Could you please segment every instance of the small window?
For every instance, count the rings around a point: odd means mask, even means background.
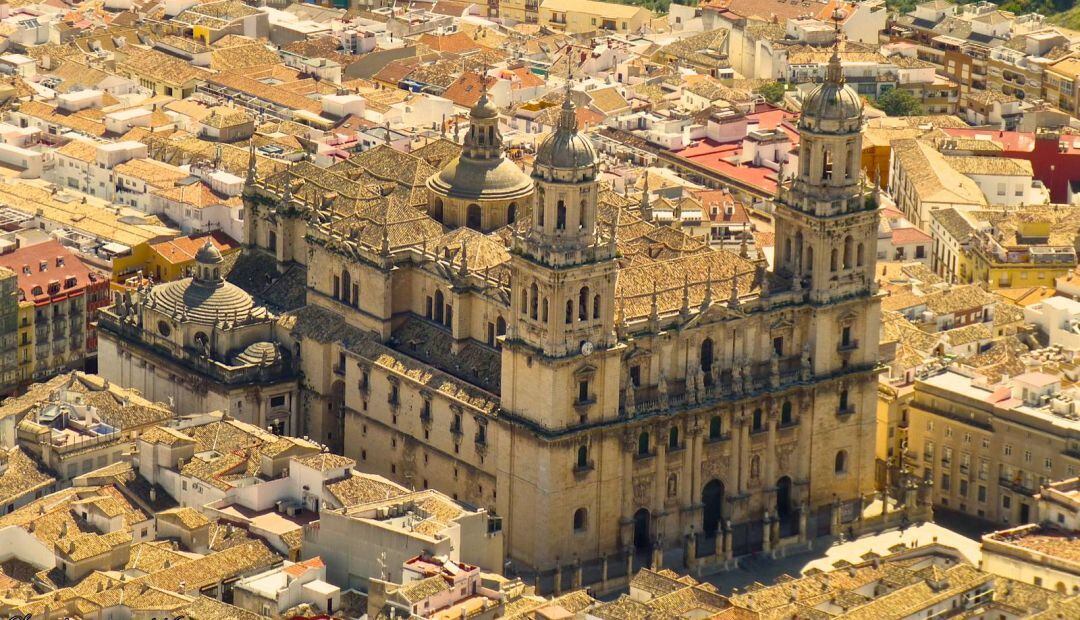
[[[589,401],[589,380],[581,380],[578,384],[578,403],[585,403]]]
[[[573,521],[573,528],[575,532],[584,532],[587,526],[587,512],[585,508],[579,508],[574,512]]]
[[[650,440],[648,432],[643,432],[639,435],[638,444],[638,456],[648,456],[650,453]]]
[[[714,416],[710,419],[709,426],[709,439],[713,440],[720,439],[722,432],[722,419],[718,416]]]

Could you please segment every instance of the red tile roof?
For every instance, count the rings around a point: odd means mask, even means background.
[[[81,296],[88,285],[107,281],[106,276],[92,270],[80,260],[78,256],[57,241],[53,240],[20,248],[10,253],[0,255],[0,266],[7,267],[18,275],[18,284],[22,298],[40,306],[71,297]],[[50,283],[54,292],[50,294]]]
[[[897,228],[892,230],[892,241],[893,245],[905,245],[923,243],[930,243],[932,240],[931,236],[917,228],[913,227]]]
[[[187,262],[193,260],[198,250],[204,245],[207,238],[211,240],[212,244],[223,254],[239,247],[237,243],[227,235],[220,231],[212,231],[212,232],[178,238],[153,244],[149,246],[165,259],[174,264]]]

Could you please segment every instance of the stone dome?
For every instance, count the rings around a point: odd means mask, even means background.
[[[597,158],[595,149],[590,139],[578,131],[574,105],[568,95],[563,104],[556,131],[547,137],[538,148],[535,159],[535,166],[542,167],[572,169],[589,167],[596,164]]]
[[[220,251],[208,238],[203,246],[196,252],[195,259],[197,263],[207,265],[219,265],[225,261]]]
[[[509,200],[524,197],[531,193],[533,186],[531,178],[513,162],[504,158],[490,159],[475,159],[463,154],[453,160],[441,171],[428,180],[427,185],[434,193],[445,196],[473,200]]]
[[[498,110],[487,94],[486,89],[471,110],[471,116],[475,118],[496,118],[498,115]]]
[[[856,121],[862,119],[862,101],[854,89],[842,83],[830,82],[824,82],[816,87],[804,100],[802,108],[802,118],[808,121],[830,120],[835,121]]]
[[[249,345],[234,357],[234,364],[238,365],[247,364],[257,365],[264,364],[271,365],[281,360],[281,353],[277,344],[266,341],[258,341]]]
[[[439,172],[428,179],[427,186],[435,194],[439,196],[480,202],[485,201],[511,201],[527,196],[533,191],[533,183],[530,177],[514,163],[503,156],[501,134],[498,127],[499,119],[498,111],[485,90],[470,111],[470,127],[464,141],[462,152]]]
[[[224,260],[219,250],[208,240],[196,254],[195,276],[177,281],[160,284],[151,289],[149,296],[151,306],[158,312],[171,316],[186,316],[188,322],[212,326],[220,321],[246,318],[249,312],[254,316],[263,317],[266,313],[265,309],[255,307],[250,295],[238,287],[225,281],[221,272],[221,266]]]
[[[250,310],[254,316],[265,317],[265,309],[255,307],[252,298],[244,291],[238,287],[222,280],[208,282],[194,278],[160,284],[150,290],[150,302],[154,310],[169,316],[186,315],[188,322],[212,326],[220,321],[246,318]]]

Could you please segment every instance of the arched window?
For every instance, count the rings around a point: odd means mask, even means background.
[[[523,289],[521,296],[521,306],[520,310],[522,314],[528,314],[529,306],[529,299],[530,297],[528,289]]]
[[[793,422],[792,405],[790,401],[785,401],[781,408],[781,420],[780,418],[781,425],[788,425]]]
[[[588,319],[588,311],[589,289],[586,285],[579,290],[578,309],[578,318],[583,321]]]
[[[830,253],[830,272],[836,272],[838,268],[838,264],[839,260],[838,251],[836,248],[833,248]]]
[[[571,324],[573,320],[573,301],[568,299],[566,303],[565,318],[565,324]]]
[[[433,219],[441,222],[443,218],[443,202],[441,198],[436,198],[432,207],[431,215]]]
[[[587,224],[586,219],[587,215],[589,211],[586,200],[582,199],[580,204],[578,228],[579,232],[584,230]]]
[[[271,251],[276,253],[277,249],[277,237],[276,232],[271,230],[272,231],[268,231],[268,247]]]
[[[680,446],[679,439],[679,432],[678,427],[672,426],[669,430],[668,445],[669,449],[673,450],[677,450]]]
[[[342,285],[341,288],[341,293],[339,299],[347,304],[350,300],[352,287],[351,282],[351,273],[347,270],[343,270],[341,278]]]
[[[580,469],[584,469],[588,467],[588,448],[585,444],[579,447],[577,452],[576,467]]]
[[[711,372],[714,359],[713,342],[711,338],[707,338],[701,343],[700,350],[700,366],[702,371],[707,374]]]
[[[540,201],[539,199],[537,202],[541,207],[534,210],[537,212],[537,225],[542,228],[545,224],[545,209],[542,204],[542,196]]]
[[[852,267],[853,255],[853,239],[850,235],[845,238],[843,252],[843,265],[844,269],[849,269]]]
[[[763,426],[763,411],[759,408],[754,410],[752,417],[752,431],[758,431],[762,430]]]
[[[466,216],[466,227],[476,230],[481,230],[482,223],[481,208],[476,204],[471,204],[467,207]]]
[[[434,320],[439,323],[443,323],[444,319],[444,296],[441,290],[437,290],[434,295],[434,301],[433,305],[434,315]]]
[[[335,274],[332,279],[332,295],[334,299],[338,299],[340,295],[340,288],[341,284],[340,280],[340,276]]]
[[[864,253],[865,255],[864,246],[862,242],[857,245],[856,258],[856,266],[861,267],[864,265],[865,258]]]
[[[557,204],[556,225],[556,230],[565,230],[566,226],[566,207],[563,200],[559,200]]]
[[[593,302],[592,315],[593,319],[599,319],[601,310],[601,296],[598,294],[594,296]]]
[[[499,316],[496,322],[496,336],[501,336],[505,335],[506,331],[506,322],[503,317]]]
[[[649,433],[646,431],[640,434],[638,440],[638,447],[637,452],[639,456],[648,456],[650,453],[650,440]]]
[[[530,317],[535,321],[538,317],[538,308],[539,300],[538,287],[536,283],[533,283],[530,288]]]
[[[516,203],[511,203],[507,209],[507,223],[511,223],[515,222],[516,218]]]
[[[575,532],[581,532],[585,530],[587,526],[587,512],[585,508],[579,508],[574,512],[573,521],[573,527]]]
[[[847,454],[845,450],[841,450],[836,453],[834,464],[834,473],[839,474],[846,473],[847,469]]]
[[[543,323],[547,323],[549,319],[548,303],[548,299],[544,298],[542,301],[542,316],[541,320]]]
[[[487,140],[489,145],[494,145],[494,127],[489,126],[487,130]]]
[[[792,258],[792,242],[790,238],[785,239],[784,252],[784,263],[789,266],[791,266]]]
[[[709,426],[709,440],[715,440],[720,438],[722,434],[722,420],[720,416],[714,416],[710,419]]]
[[[814,254],[813,247],[808,244],[806,250],[806,256],[807,260],[804,266],[804,270],[808,277],[811,283],[813,279],[814,269],[813,270]]]

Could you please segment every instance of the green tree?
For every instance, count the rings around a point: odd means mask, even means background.
[[[882,110],[889,116],[910,116],[922,114],[922,107],[921,102],[917,99],[908,91],[894,88],[879,96],[875,102],[875,106]]]
[[[770,104],[776,104],[783,100],[786,89],[784,85],[778,82],[772,82],[758,88],[755,92],[763,96]]]

